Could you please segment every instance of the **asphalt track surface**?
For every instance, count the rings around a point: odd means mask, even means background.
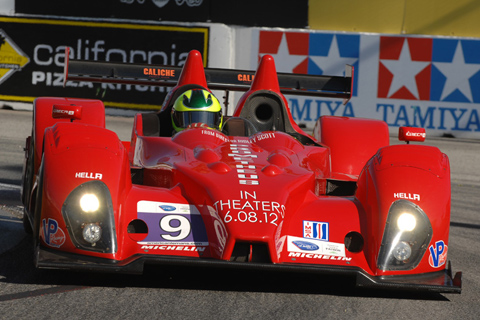
[[[282,273],[242,271],[179,267],[150,267],[141,275],[97,274],[50,270],[35,270],[32,261],[32,239],[24,233],[21,222],[22,208],[19,198],[25,138],[31,130],[31,111],[0,110],[0,319],[50,319],[54,318],[89,319],[254,319],[465,319],[478,319],[480,314],[480,194],[480,142],[471,140],[428,138],[426,144],[436,145],[449,156],[452,170],[452,206],[451,229],[448,256],[455,271],[463,271],[463,294],[418,293],[378,290],[368,290],[354,287],[353,279],[339,277]],[[130,139],[132,117],[107,117],[107,127],[118,132],[120,139]]]

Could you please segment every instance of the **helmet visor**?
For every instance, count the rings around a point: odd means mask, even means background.
[[[190,125],[194,123],[202,123],[206,125],[211,128],[219,129],[221,121],[221,112],[196,111],[175,111],[173,115],[175,123],[178,128],[186,128]]]

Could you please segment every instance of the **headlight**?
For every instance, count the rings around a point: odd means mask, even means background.
[[[77,248],[104,253],[112,253],[116,252],[116,243],[115,226],[112,200],[107,186],[101,181],[90,181],[80,185],[71,192],[65,201],[62,209],[62,213],[71,239]]]
[[[99,225],[92,223],[88,223],[90,224],[85,225],[82,232],[84,240],[90,243],[94,246],[101,239],[102,231],[101,227]]]
[[[432,228],[428,217],[420,207],[409,201],[401,199],[392,203],[388,215],[377,262],[378,268],[382,270],[410,270],[415,268],[420,262],[427,249],[427,245],[431,241],[432,235]]]
[[[416,228],[415,227],[416,225],[416,221],[415,216],[407,212],[403,212],[398,218],[397,221],[397,225],[400,231],[411,231]]]
[[[81,209],[85,212],[94,212],[98,210],[99,208],[99,201],[96,195],[88,193],[83,195],[80,199],[80,205]]]
[[[401,241],[397,243],[393,249],[392,253],[395,259],[399,261],[405,261],[409,259],[412,253],[412,249],[409,243]]]

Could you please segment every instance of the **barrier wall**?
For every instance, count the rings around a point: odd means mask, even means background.
[[[381,119],[388,123],[393,134],[401,126],[425,127],[429,135],[439,136],[446,135],[465,138],[480,138],[480,51],[480,38],[398,35],[371,33],[323,31],[300,29],[258,28],[231,26],[215,23],[192,23],[142,22],[126,20],[65,19],[12,15],[0,17],[0,34],[3,40],[0,50],[0,100],[29,103],[38,96],[60,96],[100,98],[110,107],[149,110],[158,110],[167,92],[164,88],[105,84],[99,85],[70,83],[63,89],[63,53],[66,46],[70,47],[75,59],[182,65],[188,52],[193,49],[201,50],[207,67],[255,70],[260,56],[270,54],[276,59],[277,71],[312,74],[343,75],[345,63],[356,67],[352,99],[345,105],[336,100],[294,96],[287,97],[294,119],[310,129],[320,115],[350,116]],[[230,95],[226,112],[231,114],[240,93]],[[0,11],[12,13],[7,1],[0,4]],[[223,92],[214,92],[222,99]]]
[[[30,103],[38,96],[64,96],[102,99],[107,107],[158,110],[167,92],[167,88],[150,86],[82,83],[69,82],[63,87],[64,48],[69,47],[71,51],[71,59],[182,66],[188,53],[195,48],[203,54],[205,66],[218,67],[230,67],[232,63],[232,30],[222,24],[175,24],[116,22],[101,22],[94,20],[47,19],[41,18],[9,16],[0,16],[0,36],[3,40],[0,49],[0,100],[7,101]],[[210,55],[209,47],[216,48]]]
[[[480,44],[480,39],[451,37],[417,36],[401,36],[382,34],[331,32],[272,29],[255,29],[238,41],[236,46],[246,48],[238,42],[250,42],[250,61],[237,61],[237,66],[254,68],[260,55],[270,54],[276,59],[277,71],[313,74],[344,75],[344,64],[354,65],[355,71],[352,99],[345,105],[336,100],[292,96],[288,98],[294,119],[312,128],[316,119],[322,115],[332,115],[374,118],[386,121],[394,133],[401,126],[425,127],[428,134],[439,136],[445,135],[468,138],[480,138]]]

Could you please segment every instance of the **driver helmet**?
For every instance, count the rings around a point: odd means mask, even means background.
[[[176,133],[189,127],[198,126],[207,127],[213,129],[220,129],[223,121],[222,110],[221,106],[217,98],[209,91],[202,89],[194,89],[186,91],[177,98],[172,108],[172,123]]]

